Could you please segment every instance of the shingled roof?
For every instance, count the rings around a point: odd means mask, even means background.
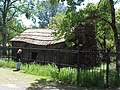
[[[29,29],[27,30],[26,30],[18,36],[16,36],[12,39],[11,40],[11,41],[15,41],[24,42],[37,45],[50,45],[60,43],[65,41],[64,38],[63,38],[59,40],[55,40],[55,39],[52,34],[53,31],[54,33],[54,30],[48,29]]]

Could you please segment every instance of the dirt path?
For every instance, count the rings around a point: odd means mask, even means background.
[[[20,71],[18,72],[13,71],[12,69],[0,68],[0,90],[24,90],[32,84],[30,83],[34,83],[37,78],[38,80],[38,77],[37,76],[33,76],[28,74],[20,73]]]

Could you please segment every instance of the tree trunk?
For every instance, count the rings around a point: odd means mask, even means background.
[[[120,50],[119,41],[118,37],[118,33],[114,32],[115,43],[116,49],[116,54],[117,52],[116,57],[116,68],[117,72],[119,72],[118,63],[118,62],[120,59],[120,55],[118,53]],[[112,27],[113,30],[115,30],[115,27]]]
[[[6,48],[6,41],[7,39],[6,34],[2,34],[2,52],[3,50],[2,55],[7,55]]]
[[[4,1],[4,6],[2,15],[3,21],[3,28],[1,34],[2,32],[2,55],[7,55],[6,47],[7,37],[7,27],[6,23],[7,13],[7,0]]]
[[[115,44],[116,48],[116,52],[118,53],[120,50],[119,43],[118,32],[116,27],[115,14],[114,1],[113,0],[109,0],[109,1],[111,8],[111,20],[112,18],[111,23],[111,27],[114,33]],[[116,69],[118,73],[119,71],[118,64],[118,60],[120,60],[120,56],[117,54],[116,57]]]

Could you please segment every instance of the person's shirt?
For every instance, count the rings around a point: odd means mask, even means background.
[[[17,63],[18,62],[21,61],[21,54],[19,53],[17,53],[16,58]]]

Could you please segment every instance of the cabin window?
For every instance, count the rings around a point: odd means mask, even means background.
[[[32,52],[31,57],[31,59],[36,59],[38,54],[37,52]]]

